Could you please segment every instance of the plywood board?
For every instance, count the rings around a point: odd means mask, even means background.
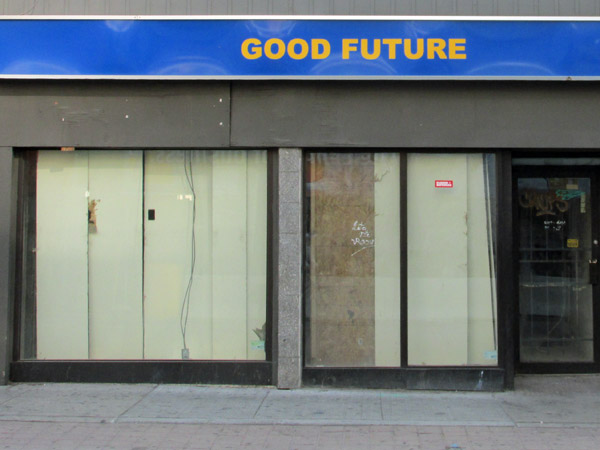
[[[374,251],[374,170],[373,155],[333,154],[318,154],[313,156],[309,189],[311,197],[310,252],[310,351],[309,364],[316,366],[372,366],[375,360]]]
[[[400,260],[400,162],[398,153],[375,153],[374,158],[374,190],[375,212],[374,218],[375,240],[375,342],[375,365],[394,367],[400,366]]]

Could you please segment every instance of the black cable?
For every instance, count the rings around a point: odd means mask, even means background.
[[[195,234],[196,210],[196,195],[194,183],[192,159],[192,151],[184,151],[184,171],[188,185],[192,194],[192,221],[191,244],[191,255],[190,274],[186,290],[183,299],[180,315],[180,325],[183,343],[183,349],[187,350],[186,336],[189,314],[190,300],[196,261]]]

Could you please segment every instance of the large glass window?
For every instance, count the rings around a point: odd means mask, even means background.
[[[29,281],[36,286],[23,298],[21,352],[25,359],[265,359],[267,199],[266,151],[86,151],[72,152],[39,151],[34,172],[36,183],[31,199],[34,209],[26,252]]]
[[[310,220],[307,238],[307,259],[310,267],[307,307],[308,319],[306,363],[311,366],[396,366],[400,364],[400,188],[400,163],[398,154],[372,153],[316,153],[309,155],[307,167],[307,198]]]
[[[392,153],[310,153],[307,159],[306,172],[307,220],[306,259],[308,265],[306,299],[306,365],[311,366],[346,367],[379,366],[399,367],[403,359],[410,366],[422,366],[497,365],[496,306],[496,209],[494,156],[486,154],[408,154],[403,172],[400,155]],[[401,313],[406,310],[406,342],[401,342]],[[405,265],[401,264],[403,246],[406,250]],[[401,230],[402,216],[406,219],[406,230]],[[406,286],[400,285],[403,273],[407,280]]]
[[[497,365],[496,306],[495,195],[494,156],[485,154],[409,154],[407,162],[407,231],[408,365]]]

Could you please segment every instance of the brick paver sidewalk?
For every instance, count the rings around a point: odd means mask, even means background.
[[[186,449],[350,449],[464,450],[468,449],[479,450],[598,450],[600,446],[600,427],[541,427],[415,426],[392,425],[374,426],[238,425],[141,423],[69,423],[0,421],[0,449],[51,449],[70,450],[113,449],[117,450]]]

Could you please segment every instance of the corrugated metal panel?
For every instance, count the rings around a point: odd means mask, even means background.
[[[9,15],[105,15],[249,15],[268,15],[272,14],[285,15],[464,15],[583,16],[594,16],[600,14],[600,0],[0,0],[0,14]]]

